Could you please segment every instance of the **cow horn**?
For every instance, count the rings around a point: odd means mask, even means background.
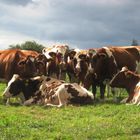
[[[123,66],[121,71],[125,71],[129,69],[125,66],[124,68]]]

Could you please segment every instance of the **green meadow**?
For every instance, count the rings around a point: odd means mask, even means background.
[[[92,105],[78,106],[74,106],[70,105],[65,107],[60,108],[56,108],[40,106],[35,105],[27,107],[25,106],[20,106],[14,99],[10,107],[3,104],[2,97],[2,93],[5,87],[5,84],[0,84],[0,140],[101,140],[132,140],[140,140],[140,106],[130,105],[126,105],[118,103],[114,103],[111,98],[113,97],[107,98],[105,102],[97,102]],[[128,96],[125,92],[122,96]]]

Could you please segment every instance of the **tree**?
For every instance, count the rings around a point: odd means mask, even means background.
[[[135,39],[133,39],[132,42],[131,46],[138,46],[139,45],[137,40]]]
[[[16,49],[29,50],[33,50],[38,52],[41,53],[43,48],[44,48],[44,46],[35,42],[36,41],[26,41],[26,42],[21,44],[20,46],[20,44],[12,45],[9,46],[10,49]]]

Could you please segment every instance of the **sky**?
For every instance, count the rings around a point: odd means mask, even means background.
[[[0,49],[5,49],[9,47],[9,45],[20,44],[26,41],[34,41],[47,47],[47,45],[52,44],[60,43],[67,44],[71,47],[74,48],[74,47],[84,49],[92,48],[96,48],[110,45],[121,46],[131,45],[133,39],[136,39],[140,44],[140,0],[68,0],[6,0],[0,0]]]

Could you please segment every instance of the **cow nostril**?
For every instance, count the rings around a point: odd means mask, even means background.
[[[78,66],[76,69],[77,72],[80,72],[81,70]]]
[[[75,74],[79,74],[80,73],[80,69],[75,68],[77,69],[74,70]]]

